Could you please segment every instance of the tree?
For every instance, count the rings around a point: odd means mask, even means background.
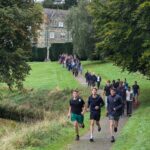
[[[94,19],[93,21],[96,32],[96,36],[98,40],[96,45],[98,49],[97,53],[98,53],[104,57],[108,57],[112,59],[116,64],[122,66],[123,69],[127,69],[131,72],[134,72],[138,71],[145,75],[150,76],[150,14],[150,2],[146,0],[137,0],[133,1],[129,0],[110,0],[106,1],[94,0],[93,1],[90,6],[90,12]]]
[[[37,33],[37,29],[39,29],[40,25],[42,22],[42,7],[38,4],[33,3],[35,2],[23,0],[22,1],[14,0],[4,0],[6,1],[0,0],[0,82],[2,82],[6,83],[9,87],[11,89],[15,86],[19,89],[23,87],[23,82],[31,69],[29,65],[26,61],[28,61],[28,57],[31,50],[31,44],[32,41],[36,41]]]
[[[90,15],[88,13],[87,9],[88,3],[85,1],[80,1],[78,5],[78,7],[72,7],[70,10],[69,14],[68,14],[66,22],[68,30],[70,31],[72,36],[73,42],[74,53],[78,55],[80,58],[84,59],[91,58],[93,53],[94,47],[94,32],[92,23],[92,19]]]
[[[54,0],[44,0],[43,5],[44,8],[51,8],[53,6]]]

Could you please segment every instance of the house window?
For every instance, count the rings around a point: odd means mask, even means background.
[[[55,36],[54,32],[50,32],[50,39],[56,38],[55,37]]]
[[[62,33],[60,34],[61,38],[65,38],[66,33],[65,35],[65,33]]]
[[[61,28],[65,27],[64,26],[64,23],[63,22],[59,22],[58,26]]]

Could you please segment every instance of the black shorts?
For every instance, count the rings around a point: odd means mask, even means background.
[[[101,116],[99,112],[91,112],[90,115],[90,120],[100,121],[100,118]]]

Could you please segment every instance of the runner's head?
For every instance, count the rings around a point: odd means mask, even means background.
[[[72,93],[73,98],[77,98],[79,95],[79,91],[77,90],[73,90]]]
[[[111,96],[115,96],[116,94],[116,89],[115,88],[111,88],[110,92],[111,94]]]
[[[97,89],[98,88],[94,87],[92,89],[92,95],[97,95]]]
[[[135,81],[135,85],[137,85],[137,81]]]

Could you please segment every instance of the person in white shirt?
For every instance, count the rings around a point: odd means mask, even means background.
[[[133,92],[129,86],[126,92],[126,96],[127,108],[127,116],[129,116],[129,118],[132,114],[133,100]]]
[[[99,90],[101,81],[101,76],[99,74],[97,77],[97,87]]]

